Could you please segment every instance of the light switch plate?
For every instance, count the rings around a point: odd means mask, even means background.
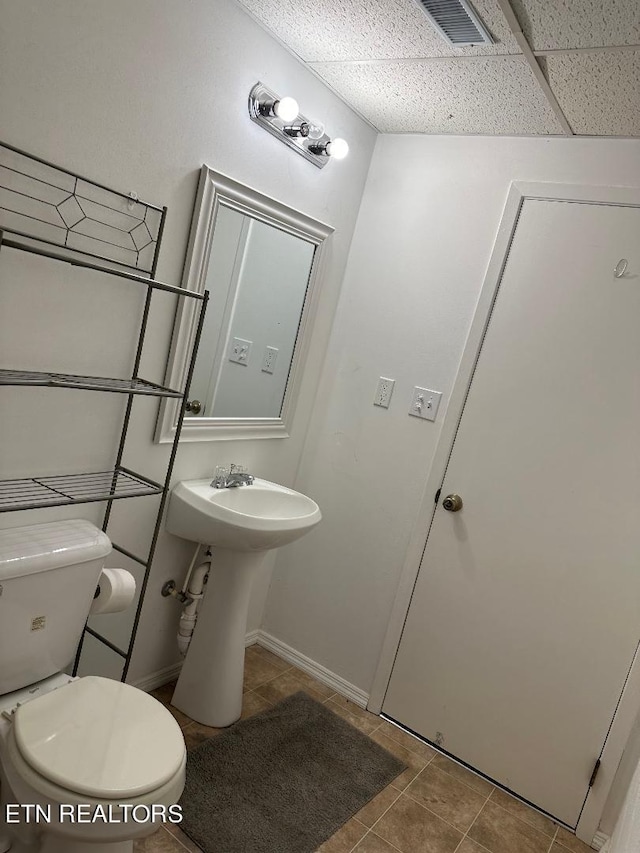
[[[384,377],[380,377],[377,386],[374,398],[374,405],[386,408],[389,408],[390,401],[395,383],[395,380]]]
[[[413,388],[413,393],[409,410],[410,415],[431,421],[435,421],[440,403],[442,393],[417,386]]]
[[[229,357],[229,361],[244,365],[248,365],[252,345],[252,341],[247,340],[236,337],[232,339]]]

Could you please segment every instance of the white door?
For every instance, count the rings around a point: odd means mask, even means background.
[[[588,791],[589,780],[604,743],[640,637],[640,208],[539,200],[525,200],[456,437],[382,711],[568,825],[576,826]],[[441,501],[452,492],[464,501],[460,512],[446,511]],[[628,273],[616,278],[613,269],[621,259],[628,259]]]

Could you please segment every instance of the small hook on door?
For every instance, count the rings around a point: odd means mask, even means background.
[[[628,266],[628,259],[623,258],[618,261],[613,271],[616,278],[622,278],[625,274],[627,270]]]

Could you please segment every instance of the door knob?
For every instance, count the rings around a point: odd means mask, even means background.
[[[450,512],[457,512],[461,510],[463,506],[463,502],[461,497],[455,493],[446,496],[443,501],[443,508]]]
[[[194,400],[192,401],[188,401],[185,408],[189,412],[195,415],[199,414],[202,408],[202,403],[198,400]]]

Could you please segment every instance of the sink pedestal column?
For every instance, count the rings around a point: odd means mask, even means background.
[[[172,704],[193,719],[208,726],[219,727],[229,726],[240,718],[242,710],[245,640],[248,610],[253,579],[269,552],[246,552],[212,548],[211,568],[194,631],[172,700]]]

